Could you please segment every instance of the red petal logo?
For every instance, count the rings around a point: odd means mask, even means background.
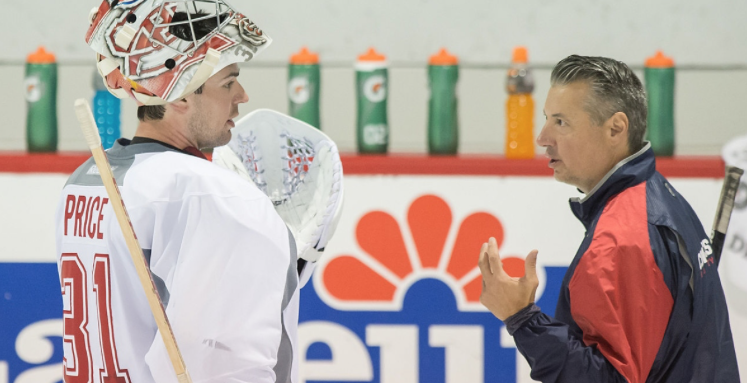
[[[455,226],[452,211],[447,202],[435,195],[424,195],[413,201],[407,210],[407,227],[403,228],[393,216],[383,211],[372,211],[362,216],[357,224],[355,232],[357,243],[364,253],[355,255],[345,254],[333,256],[329,261],[320,265],[319,275],[316,280],[322,299],[328,298],[334,301],[331,305],[337,308],[366,309],[371,305],[381,308],[398,309],[409,286],[423,278],[437,278],[450,286],[461,306],[480,309],[479,300],[482,282],[477,264],[481,245],[490,237],[495,237],[500,248],[504,239],[504,229],[498,218],[487,212],[476,212],[469,215]],[[519,277],[524,273],[524,258],[503,256],[504,268],[509,275]]]

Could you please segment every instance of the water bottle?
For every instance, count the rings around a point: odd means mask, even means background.
[[[320,70],[318,54],[309,52],[307,48],[303,47],[301,51],[291,56],[289,65],[288,86],[289,110],[291,116],[303,121],[317,128],[321,129],[320,122],[319,100],[320,96]]]
[[[388,70],[385,56],[378,53],[371,47],[366,54],[360,55],[355,65],[356,77],[357,111],[357,144],[359,153],[386,153],[388,149],[389,135],[389,129],[387,117],[387,102]]]
[[[430,57],[428,71],[430,89],[428,123],[428,150],[430,154],[436,154],[453,155],[457,153],[458,143],[458,136],[457,99],[456,89],[459,71],[458,66],[458,58],[448,53],[445,49],[441,49],[439,53]]]
[[[513,52],[512,62],[508,72],[506,88],[509,95],[506,106],[507,126],[506,132],[505,157],[511,159],[530,159],[535,157],[533,128],[534,102],[531,94],[534,88],[534,81],[530,70],[527,66],[528,56],[526,47],[516,47]]]
[[[46,51],[43,47],[39,47],[37,51],[29,55],[26,62],[24,85],[27,104],[26,139],[28,152],[56,152],[58,143],[57,116],[56,100],[57,96],[57,66],[55,56],[51,53]]]
[[[111,148],[116,140],[121,137],[121,100],[109,92],[106,88],[103,78],[99,75],[98,71],[94,70],[93,79],[93,85],[95,92],[93,100],[93,113],[99,132],[103,148],[107,149]]]
[[[647,59],[645,63],[644,78],[648,103],[648,111],[646,139],[651,142],[652,148],[655,154],[661,156],[672,156],[674,152],[674,95],[675,71],[673,59],[664,55],[661,51],[657,51],[656,55]]]

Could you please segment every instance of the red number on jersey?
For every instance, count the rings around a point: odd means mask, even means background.
[[[99,371],[102,383],[130,383],[128,371],[120,369],[116,351],[111,310],[111,283],[110,278],[109,255],[101,254],[96,254],[94,259],[93,280],[93,289],[97,295],[97,301],[99,321],[99,329],[102,351],[104,358],[104,368]]]
[[[64,253],[61,258],[61,270],[62,292],[68,303],[64,312],[64,342],[71,344],[73,360],[64,359],[64,375],[66,383],[86,383],[93,382],[93,375],[89,334],[86,328],[88,321],[87,277],[85,268],[78,255],[74,253]],[[93,275],[93,290],[96,295],[101,352],[104,368],[99,370],[101,383],[131,383],[128,371],[120,368],[115,345],[113,329],[113,319],[111,311],[111,283],[110,276],[109,255],[103,254],[96,254],[94,258]]]
[[[61,256],[61,281],[62,293],[66,300],[63,311],[63,318],[64,327],[63,342],[70,344],[73,360],[64,359],[63,366],[66,383],[87,383],[91,381],[92,371],[92,366],[88,332],[86,328],[88,323],[86,274],[85,269],[77,254],[73,253],[66,253]]]

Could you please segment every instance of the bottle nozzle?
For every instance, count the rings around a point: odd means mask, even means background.
[[[670,57],[664,55],[661,50],[658,50],[654,56],[648,58],[645,63],[645,67],[652,68],[670,68],[674,67],[674,60]]]
[[[42,46],[40,46],[37,51],[27,56],[27,63],[32,64],[50,64],[56,61],[55,55],[49,52]]]
[[[512,62],[515,63],[519,63],[526,64],[528,61],[528,52],[526,47],[522,46],[516,46],[513,51]]]
[[[291,56],[290,63],[296,65],[313,65],[319,63],[319,58],[317,53],[310,52],[307,47],[303,46],[299,52]]]

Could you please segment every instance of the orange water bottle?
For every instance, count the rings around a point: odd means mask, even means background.
[[[534,158],[535,154],[533,128],[534,102],[531,94],[534,88],[533,76],[527,66],[528,58],[527,49],[523,47],[516,47],[513,52],[513,56],[511,66],[508,72],[506,88],[509,95],[506,106],[507,125],[506,134],[505,157],[512,159],[529,159]]]

